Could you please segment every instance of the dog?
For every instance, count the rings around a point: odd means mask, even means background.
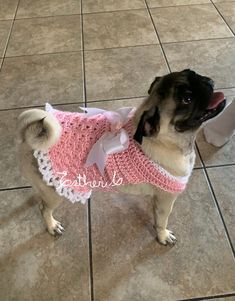
[[[183,179],[188,178],[192,171],[195,160],[194,144],[197,132],[203,123],[221,113],[226,105],[226,101],[222,92],[214,92],[214,83],[212,79],[199,74],[189,69],[178,72],[174,72],[161,77],[156,77],[148,91],[148,96],[136,110],[130,120],[132,128],[131,133],[132,143],[146,155],[153,163],[159,164],[163,170],[176,178]],[[20,169],[24,176],[40,194],[43,205],[41,209],[48,231],[53,235],[62,233],[64,229],[60,222],[54,219],[53,212],[65,197],[57,193],[54,185],[50,186],[43,179],[42,174],[39,170],[39,162],[35,157],[35,151],[40,150],[47,151],[61,140],[61,124],[52,114],[38,109],[30,109],[20,114],[18,125],[19,157]],[[181,191],[168,191],[159,186],[157,187],[151,183],[145,183],[141,182],[137,184],[129,183],[115,187],[117,191],[138,195],[150,195],[153,201],[155,229],[158,241],[164,245],[176,243],[176,238],[172,231],[167,229],[168,218],[172,210],[174,203]]]

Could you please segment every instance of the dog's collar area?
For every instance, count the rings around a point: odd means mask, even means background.
[[[165,174],[174,181],[179,182],[182,184],[186,185],[191,175],[192,169],[191,171],[188,175],[182,176],[175,176],[173,175],[159,164],[158,162],[151,161],[152,163],[155,167],[155,168],[160,170],[161,172],[161,173]]]

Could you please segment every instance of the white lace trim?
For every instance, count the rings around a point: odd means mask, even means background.
[[[55,176],[52,169],[51,162],[49,158],[47,153],[39,150],[35,150],[37,151],[34,151],[34,156],[37,160],[38,162],[39,170],[43,176],[43,180],[47,183],[48,186],[53,186],[58,194],[66,198],[73,203],[78,202],[85,204],[91,195],[91,190],[88,192],[75,192],[72,188],[68,187],[65,187],[61,185],[60,178]]]
[[[169,172],[156,162],[155,162],[151,160],[150,160],[155,167],[155,168],[159,170],[162,175],[167,177],[176,182],[180,182],[182,184],[187,184],[188,181],[191,174],[191,171],[188,175],[184,176],[175,176],[173,175]]]

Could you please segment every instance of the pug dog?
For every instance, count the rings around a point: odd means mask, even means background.
[[[136,110],[130,121],[132,126],[130,137],[136,148],[149,158],[151,164],[158,164],[163,171],[176,179],[188,179],[192,171],[195,160],[194,144],[197,132],[203,123],[221,113],[226,105],[226,101],[222,92],[214,92],[214,80],[188,69],[178,72],[174,72],[161,77],[156,77],[149,89],[148,96]],[[22,173],[40,194],[42,201],[41,209],[48,231],[53,235],[62,233],[64,229],[60,222],[54,219],[53,212],[65,197],[58,194],[53,184],[49,186],[43,179],[42,174],[39,170],[39,162],[35,157],[34,152],[41,149],[47,151],[61,140],[61,123],[49,113],[38,109],[33,109],[23,112],[19,117],[18,130],[19,152],[19,162]],[[128,183],[116,187],[117,191],[143,196],[149,196],[153,199],[154,215],[154,226],[158,241],[163,245],[176,243],[176,238],[172,231],[167,229],[168,218],[172,210],[174,202],[180,194],[181,190],[169,191],[150,182],[140,182],[136,184]]]

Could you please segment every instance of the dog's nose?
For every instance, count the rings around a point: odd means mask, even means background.
[[[209,83],[212,88],[214,88],[214,81],[211,79],[210,78]]]

